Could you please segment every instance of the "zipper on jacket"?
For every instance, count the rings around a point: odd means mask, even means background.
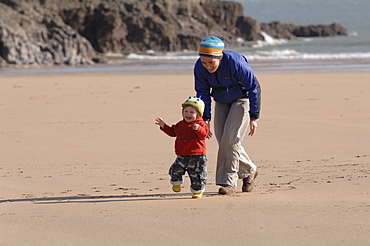
[[[218,70],[215,71],[215,76],[218,84],[221,85],[221,84],[218,77]]]

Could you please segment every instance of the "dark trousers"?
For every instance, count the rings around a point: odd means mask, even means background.
[[[194,193],[203,193],[207,182],[207,168],[206,164],[207,160],[205,155],[182,155],[177,157],[175,161],[171,166],[169,170],[169,174],[171,177],[170,181],[172,185],[180,185],[184,182],[182,177],[187,171],[191,182],[190,190]]]

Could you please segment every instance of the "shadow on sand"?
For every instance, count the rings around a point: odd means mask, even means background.
[[[46,204],[59,203],[57,204],[66,203],[91,203],[106,202],[129,201],[140,201],[157,200],[180,199],[192,199],[191,193],[177,193],[175,194],[158,194],[136,195],[120,195],[86,196],[76,196],[54,197],[30,198],[24,198],[6,199],[0,200],[0,203],[11,202],[33,202],[37,204]],[[205,192],[203,197],[210,197],[219,196],[219,194],[215,192]]]

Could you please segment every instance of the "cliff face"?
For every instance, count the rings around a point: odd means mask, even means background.
[[[17,5],[7,0],[8,4],[0,3],[0,56],[2,59],[2,64],[65,64],[69,65],[76,64],[91,64],[94,56],[95,52],[89,42],[69,26],[65,24],[61,18],[55,13],[46,10],[38,5],[29,2],[17,1],[22,4]]]
[[[249,41],[262,40],[261,29],[274,37],[292,39],[301,34],[305,35],[320,34],[317,36],[332,35],[347,35],[345,28],[337,24],[333,26],[320,26],[321,31],[317,31],[318,26],[302,27],[279,23],[260,24],[251,18],[243,16],[243,10],[241,4],[234,2],[227,2],[208,0],[67,0],[60,1],[47,0],[0,0],[0,67],[9,64],[65,64],[69,65],[88,64],[104,61],[102,54],[110,52],[127,54],[133,52],[141,53],[147,50],[168,51],[196,50],[200,40],[209,35],[215,35],[221,38],[229,48],[240,44],[235,41],[239,37]]]
[[[216,2],[209,0],[158,0],[148,1],[127,0],[115,1],[91,0],[89,1],[45,1],[44,7],[57,13],[62,18],[64,22],[90,41],[95,50],[99,52],[112,52],[123,53],[138,52],[147,50],[164,51],[178,51],[184,49],[194,50],[203,37],[213,34],[217,35],[231,45],[236,45],[235,36],[237,32],[236,21],[243,16],[242,7],[239,3],[227,2]]]

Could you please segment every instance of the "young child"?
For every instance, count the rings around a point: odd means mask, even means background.
[[[175,144],[175,152],[177,156],[176,160],[171,166],[169,170],[173,192],[180,192],[183,181],[182,177],[187,171],[189,175],[191,183],[190,189],[193,193],[192,198],[201,198],[205,188],[207,180],[206,151],[206,137],[208,134],[208,127],[203,120],[202,117],[205,105],[203,101],[199,98],[193,97],[189,97],[182,105],[182,120],[175,125],[170,126],[165,123],[161,117],[157,118],[155,124],[160,126],[160,128],[163,132],[172,137],[176,137]]]

